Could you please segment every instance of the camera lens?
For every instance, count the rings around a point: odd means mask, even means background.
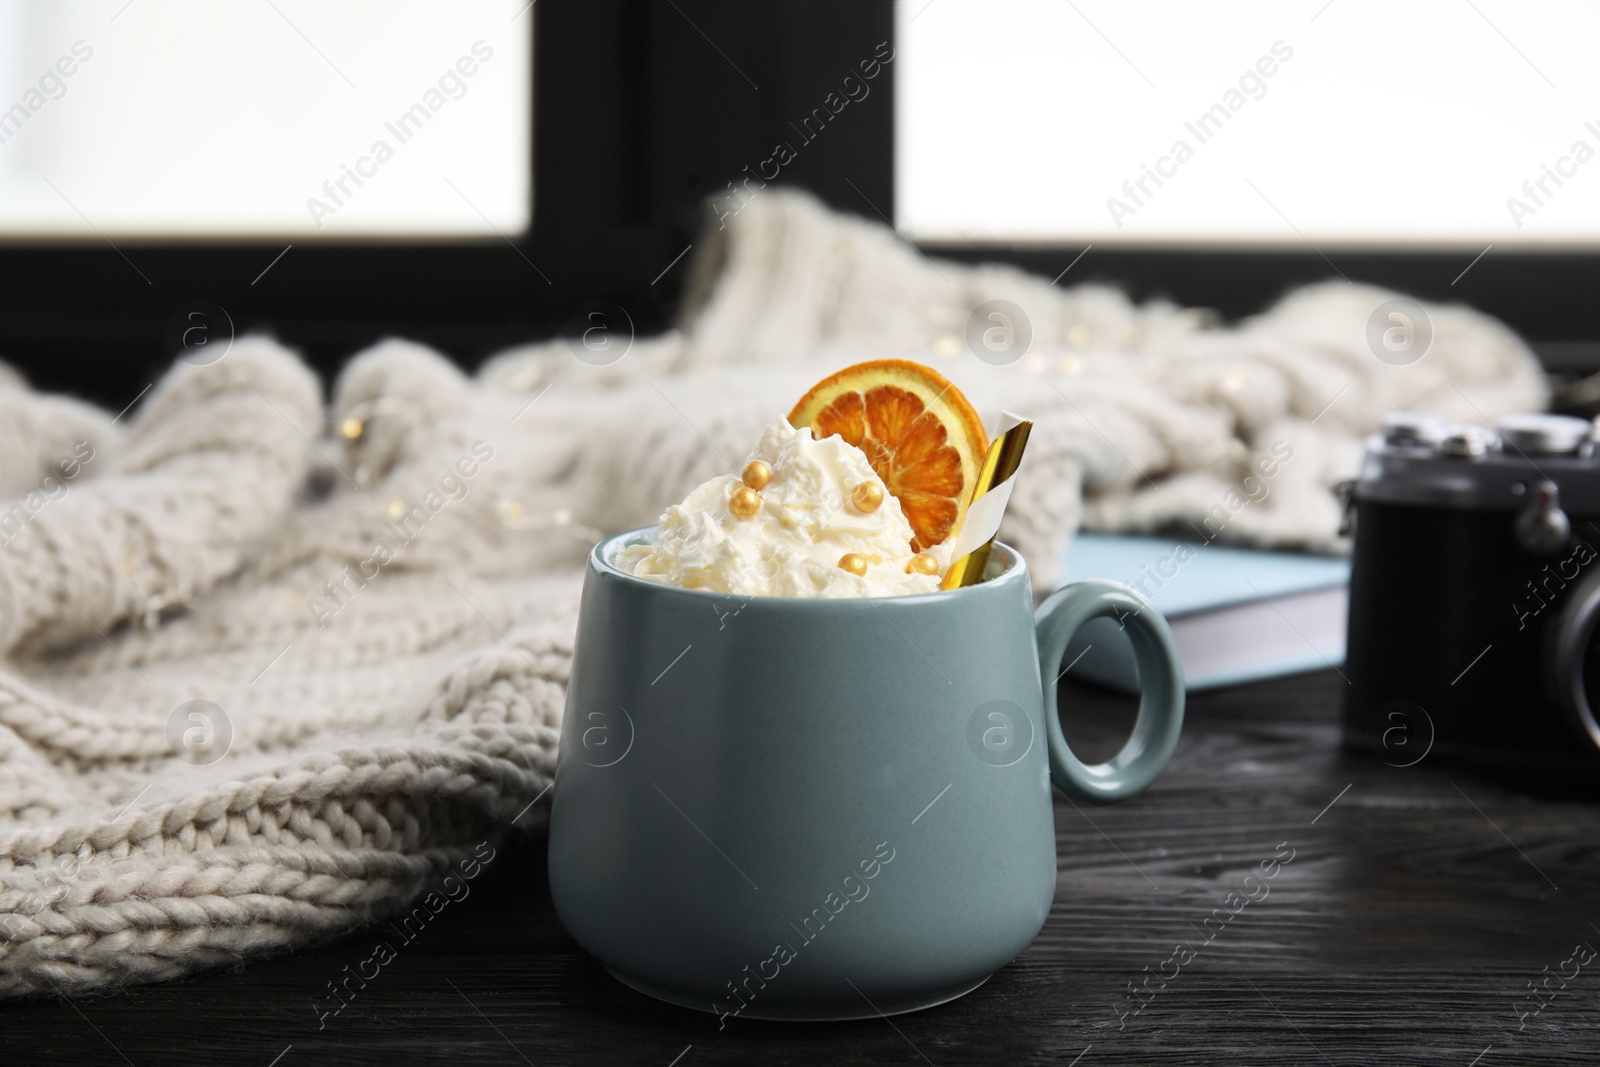
[[[1580,725],[1585,725],[1591,736],[1596,736],[1596,743],[1600,745],[1600,736],[1597,736],[1595,708],[1600,706],[1600,627],[1591,631],[1583,652],[1581,667],[1581,683],[1584,696],[1584,701]]]
[[[1552,696],[1574,723],[1596,746],[1600,748],[1600,725],[1595,709],[1600,706],[1600,573],[1589,575],[1575,590],[1557,623],[1546,637],[1546,681]]]

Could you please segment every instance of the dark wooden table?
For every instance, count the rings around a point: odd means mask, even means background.
[[[734,1020],[721,1032],[714,1016],[662,1005],[618,985],[564,933],[551,908],[541,840],[510,842],[464,900],[448,908],[350,1004],[322,1026],[312,1004],[372,950],[373,933],[359,933],[310,951],[111,996],[0,1005],[0,1064],[88,1063],[260,1065],[445,1063],[708,1065],[1040,1063],[1067,1067],[1119,1063],[1228,1064],[1595,1064],[1600,1061],[1600,958],[1578,964],[1573,947],[1600,944],[1600,804],[1540,800],[1429,760],[1403,770],[1338,751],[1339,675],[1327,672],[1193,697],[1183,740],[1167,772],[1149,793],[1117,807],[1079,810],[1057,795],[1059,883],[1052,917],[1034,946],[969,997],[914,1015],[841,1024],[782,1024]],[[1130,718],[1131,701],[1077,687],[1069,692],[1069,735],[1086,757],[1113,749]],[[1270,881],[1245,876],[1292,852]],[[1530,982],[1552,991],[1533,1000]]]

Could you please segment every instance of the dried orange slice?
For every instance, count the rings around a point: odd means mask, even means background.
[[[953,384],[928,367],[906,360],[878,360],[853,365],[819,382],[804,395],[787,417],[793,427],[810,427],[817,439],[837,435],[861,450],[900,505],[913,530],[912,551],[921,551],[942,542],[959,528],[988,448],[987,432],[973,407]]]

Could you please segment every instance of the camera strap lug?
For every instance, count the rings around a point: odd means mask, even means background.
[[[1531,501],[1517,516],[1514,527],[1515,538],[1520,546],[1534,555],[1547,555],[1565,548],[1571,541],[1572,533],[1570,520],[1560,506],[1558,486],[1551,481],[1544,480],[1531,484]]]
[[[1337,532],[1339,536],[1347,536],[1352,535],[1354,523],[1354,492],[1356,484],[1356,479],[1345,479],[1335,484],[1331,489],[1339,502],[1340,512],[1340,524]]]

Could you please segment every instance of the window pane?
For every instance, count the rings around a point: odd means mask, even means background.
[[[531,38],[527,0],[462,3],[284,0],[241,3],[192,0],[34,0],[0,4],[0,235],[265,235],[336,239],[363,236],[476,236],[521,233],[530,224]]]
[[[1508,0],[1296,0],[1223,0],[1202,4],[1137,0],[912,0],[898,5],[897,210],[901,226],[912,238],[1137,242],[1335,243],[1496,246],[1600,243],[1600,68],[1590,54],[1600,35],[1600,7],[1571,0],[1518,5]]]

